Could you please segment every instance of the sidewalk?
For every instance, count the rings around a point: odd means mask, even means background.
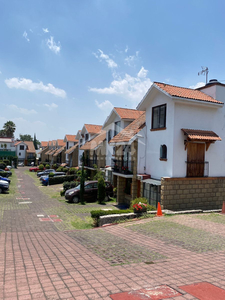
[[[148,299],[205,299],[196,297],[191,294],[192,290],[184,286],[198,283],[207,282],[219,288],[225,289],[225,279],[224,275],[225,265],[225,244],[224,240],[225,224],[225,216],[218,220],[217,216],[210,218],[206,217],[200,218],[196,215],[164,217],[156,219],[144,220],[96,229],[63,231],[59,231],[53,221],[40,221],[39,215],[46,217],[46,208],[57,203],[53,200],[47,197],[33,184],[32,178],[25,174],[23,169],[16,170],[20,184],[20,196],[10,199],[3,203],[0,195],[0,206],[4,206],[0,218],[0,299],[8,300],[35,299],[75,299],[79,300],[92,299],[120,300],[124,299],[144,299],[144,293],[150,293],[150,289],[154,289],[159,286],[165,286],[175,291],[173,298],[152,298],[148,294]],[[207,286],[208,294],[212,287]],[[17,204],[24,201],[32,203]],[[219,296],[213,291],[218,300]],[[201,290],[201,285],[196,287]],[[24,198],[29,200],[15,199]]]

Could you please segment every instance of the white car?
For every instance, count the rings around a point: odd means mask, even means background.
[[[5,167],[8,168],[10,171],[12,168],[12,166],[7,165],[9,166]]]
[[[9,189],[9,183],[7,181],[1,180],[0,181],[0,194],[4,191],[8,191]]]

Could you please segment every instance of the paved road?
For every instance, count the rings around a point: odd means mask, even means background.
[[[53,215],[50,221],[40,221],[39,214],[47,218],[46,211],[52,206],[63,207],[64,204],[49,198],[41,192],[39,188],[34,185],[32,178],[24,173],[24,168],[16,170],[19,193],[12,199],[2,200],[0,195],[0,291],[0,299],[49,299],[53,300],[60,299],[112,299],[110,295],[135,290],[152,288],[162,285],[166,285],[180,292],[180,296],[169,299],[198,299],[183,290],[180,286],[201,282],[208,282],[223,289],[225,288],[225,216],[183,216],[156,218],[152,220],[144,220],[96,229],[82,230],[59,230],[57,226],[57,217]]]

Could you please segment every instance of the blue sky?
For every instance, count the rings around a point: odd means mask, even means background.
[[[185,87],[191,87],[205,81],[205,76],[197,76],[202,66],[207,66],[209,70],[209,78],[215,78],[225,83],[224,63],[225,43],[225,22],[224,13],[225,5],[223,1],[193,0],[186,1],[174,0],[141,0],[68,0],[64,1],[54,0],[0,0],[0,38],[1,42],[0,61],[0,129],[6,121],[11,120],[17,125],[16,138],[21,134],[35,134],[40,141],[64,138],[65,134],[75,134],[86,123],[102,125],[113,106],[135,108],[154,80]]]

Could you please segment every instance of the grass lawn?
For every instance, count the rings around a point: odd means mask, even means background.
[[[12,168],[11,172],[12,170],[12,176],[11,176],[8,178],[12,181],[11,182],[9,186],[9,191],[5,193],[0,194],[0,199],[6,199],[10,198],[17,193],[18,193],[19,196],[17,185],[18,184],[17,177],[15,174],[15,172]]]
[[[55,225],[59,230],[88,229],[93,228],[93,220],[90,215],[90,212],[93,210],[106,209],[104,208],[111,209],[118,209],[114,205],[117,203],[113,201],[109,201],[104,204],[98,204],[97,202],[87,203],[83,205],[79,203],[78,204],[68,203],[65,199],[65,197],[60,196],[60,191],[62,190],[63,184],[52,185],[48,186],[42,186],[39,179],[36,174],[37,173],[27,171],[26,169],[25,174],[26,174],[33,178],[35,186],[39,187],[40,191],[46,195],[52,200],[55,200],[55,205],[52,205],[52,201],[49,203],[49,207],[45,209],[46,214],[51,215],[58,215],[64,222],[55,223]]]

